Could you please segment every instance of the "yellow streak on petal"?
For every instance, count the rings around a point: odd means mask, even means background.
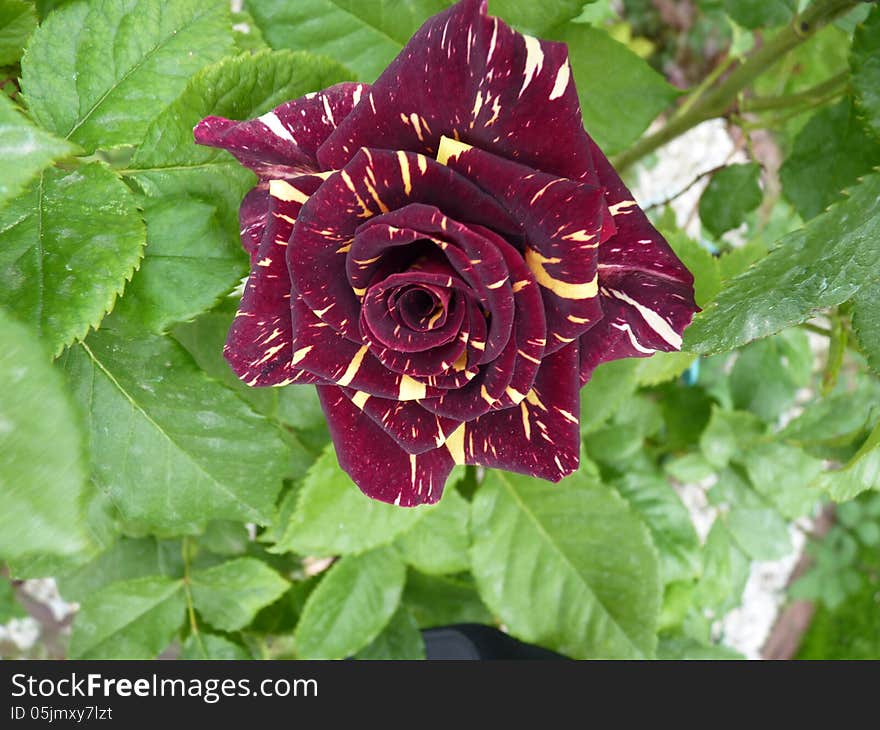
[[[467,353],[465,350],[452,365],[453,369],[458,372],[465,370],[467,366]]]
[[[287,182],[283,180],[270,180],[269,185],[269,193],[272,197],[289,202],[305,203],[310,197]]]
[[[589,318],[584,318],[569,314],[566,318],[573,323],[578,324],[585,324],[589,322]]]
[[[437,153],[437,160],[440,164],[447,165],[450,158],[455,158],[462,153],[471,150],[472,146],[467,144],[445,136],[441,136],[440,143]]]
[[[294,352],[292,358],[291,365],[295,365],[304,359],[313,348],[313,346],[309,346],[298,349]]]
[[[510,397],[514,404],[521,403],[526,397],[526,395],[509,386],[505,389],[505,393]]]
[[[588,299],[596,296],[598,292],[598,273],[591,281],[578,284],[566,282],[554,278],[544,269],[545,264],[553,264],[560,263],[562,259],[554,257],[548,258],[528,247],[525,253],[525,262],[534,275],[538,283],[561,298],[576,300]]]
[[[370,397],[370,394],[361,391],[357,391],[351,399],[352,403],[362,410],[365,404]]]
[[[464,422],[447,437],[445,444],[454,462],[460,465],[465,464],[465,455],[464,444],[466,425]]]
[[[547,411],[546,407],[541,401],[534,389],[531,389],[526,395],[526,399],[529,404],[536,406],[543,411]]]
[[[343,375],[336,381],[336,385],[341,386],[347,386],[352,382],[358,371],[365,355],[368,349],[368,346],[363,346],[356,352]]]
[[[616,216],[626,209],[637,205],[636,201],[632,200],[625,200],[617,203],[609,207],[609,211],[612,216]]]
[[[409,196],[412,190],[411,176],[408,157],[404,151],[398,151],[397,154],[401,171],[401,175],[404,186],[405,195]]]
[[[426,388],[425,384],[418,381],[407,375],[402,375],[399,390],[398,399],[402,401],[409,400],[415,400],[424,398],[426,394]]]

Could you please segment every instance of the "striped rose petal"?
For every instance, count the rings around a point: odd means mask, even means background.
[[[454,464],[452,457],[446,448],[433,449],[420,454],[409,454],[403,449],[348,398],[341,388],[330,386],[317,386],[318,393],[336,450],[339,464],[368,497],[405,507],[434,503],[440,498],[447,478]]]
[[[579,385],[575,376],[578,365],[578,344],[574,343],[544,358],[533,386],[519,406],[492,412],[465,423],[453,434],[447,437],[445,446],[456,463],[494,467],[538,477],[556,482],[577,469],[579,462],[580,435],[579,422]]]
[[[546,352],[551,353],[572,342],[602,319],[602,309],[599,302],[598,251],[601,243],[613,233],[613,227],[605,224],[606,202],[601,188],[546,174],[444,137],[437,160],[466,176],[499,201],[520,224],[526,243],[522,254],[541,290],[547,325]]]
[[[600,299],[605,316],[598,325],[581,336],[580,381],[585,383],[600,363],[623,357],[646,357],[657,351],[681,350],[683,332],[699,309],[694,301],[693,276],[680,261],[660,233],[655,229],[598,146],[593,144],[593,154],[608,206],[614,220],[616,233],[599,247],[599,267]]]
[[[414,401],[399,401],[380,398],[358,391],[344,388],[345,395],[367,415],[406,452],[418,454],[442,446],[449,434],[453,433],[460,424],[459,420],[440,417],[427,411]]]
[[[250,386],[278,386],[294,383],[318,383],[320,379],[295,367],[293,361],[293,342],[291,322],[291,286],[285,254],[291,232],[303,203],[324,181],[318,176],[300,176],[292,184],[285,181],[272,181],[269,186],[265,225],[260,245],[252,257],[251,270],[240,305],[227,338],[224,355],[237,376]]]
[[[346,82],[286,103],[257,118],[244,121],[236,121],[214,116],[203,119],[194,129],[196,143],[228,150],[245,166],[257,173],[261,180],[284,179],[329,169],[321,166],[316,158],[319,147],[355,107],[369,87],[364,84]]]
[[[454,138],[555,175],[596,183],[595,175],[565,45],[519,34],[498,18],[488,17],[486,0],[465,0],[428,20],[371,87],[364,100],[323,144],[317,158],[328,168],[341,168],[360,147],[407,150],[436,156],[441,136]]]

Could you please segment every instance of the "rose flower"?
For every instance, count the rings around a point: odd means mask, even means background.
[[[260,117],[243,123],[209,116],[194,129],[197,142],[226,149],[259,175],[259,184],[244,198],[240,213],[243,245],[251,256],[251,273],[224,352],[236,374],[250,386],[316,385],[341,465],[367,496],[402,506],[436,502],[455,463],[496,467],[556,481],[577,469],[579,457],[579,390],[602,361],[678,349],[694,313],[693,278],[645,216],[604,155],[585,132],[565,45],[523,36],[487,13],[485,0],[465,0],[428,21],[372,86],[347,82],[287,103]]]

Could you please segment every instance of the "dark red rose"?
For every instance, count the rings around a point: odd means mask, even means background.
[[[503,468],[556,481],[577,469],[579,456],[579,390],[602,361],[680,349],[682,333],[695,312],[692,277],[651,224],[584,128],[565,46],[521,35],[487,13],[485,0],[464,0],[426,22],[374,85],[342,84],[285,104],[257,119],[240,123],[209,116],[194,129],[197,142],[227,149],[261,178],[241,205],[242,240],[252,259],[251,275],[226,345],[225,355],[238,376],[251,386],[316,384],[341,466],[369,497],[405,506],[437,501],[454,463]]]

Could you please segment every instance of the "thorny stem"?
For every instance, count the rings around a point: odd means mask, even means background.
[[[747,54],[718,85],[704,91],[699,87],[694,93],[699,95],[695,103],[685,102],[686,111],[672,116],[663,128],[653,134],[644,137],[629,149],[613,159],[614,167],[620,172],[657,149],[700,123],[709,119],[725,115],[736,102],[738,94],[789,51],[806,41],[822,28],[847,11],[857,6],[860,0],[817,0],[766,43]]]

